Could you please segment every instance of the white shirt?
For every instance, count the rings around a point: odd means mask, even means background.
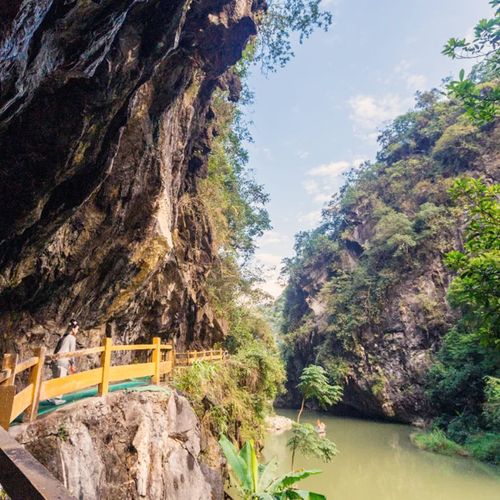
[[[76,350],[76,338],[73,334],[68,334],[63,338],[60,349],[57,354],[72,352]],[[74,358],[63,358],[56,360],[56,365],[67,368],[71,365],[72,367],[74,364]]]

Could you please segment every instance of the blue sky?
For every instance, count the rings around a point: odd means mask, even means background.
[[[282,257],[292,256],[294,236],[298,231],[313,228],[318,221],[321,209],[342,183],[342,173],[354,164],[373,158],[377,150],[376,139],[378,129],[389,120],[411,108],[415,91],[429,89],[440,84],[443,77],[457,74],[464,63],[441,56],[442,46],[450,36],[469,36],[477,20],[490,15],[492,11],[487,0],[326,0],[322,4],[334,14],[334,24],[327,33],[317,32],[302,45],[295,45],[295,58],[284,68],[266,78],[254,69],[249,83],[256,96],[255,102],[248,111],[254,143],[248,145],[251,166],[258,182],[264,185],[271,198],[268,208],[274,227],[259,240],[256,259],[267,271],[264,289],[276,296],[281,290],[277,280]]]

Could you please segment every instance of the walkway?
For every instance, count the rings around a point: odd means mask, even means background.
[[[154,337],[152,344],[113,345],[112,339],[106,338],[101,346],[55,355],[45,355],[45,348],[37,348],[34,356],[20,363],[16,354],[8,354],[4,355],[0,372],[0,482],[12,499],[31,499],[56,498],[67,499],[72,498],[41,464],[11,438],[6,431],[13,422],[32,422],[39,416],[56,410],[60,407],[48,403],[46,400],[63,394],[66,404],[89,397],[106,395],[110,391],[115,391],[154,384],[158,384],[177,367],[187,367],[198,361],[216,361],[224,359],[224,352],[220,350],[192,351],[176,353],[172,344],[162,344],[160,338]],[[43,368],[47,361],[66,358],[77,358],[100,354],[100,362],[98,367],[55,379],[43,380]],[[127,351],[147,351],[138,362],[120,365],[112,363],[112,353]],[[18,390],[15,383],[16,377],[23,373],[27,381],[24,388]],[[47,490],[52,492],[47,497]],[[17,485],[23,485],[21,490]]]

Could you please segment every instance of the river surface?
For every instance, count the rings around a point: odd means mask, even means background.
[[[320,468],[324,473],[299,483],[300,487],[325,494],[329,500],[500,500],[500,468],[488,465],[469,459],[457,457],[448,457],[420,450],[411,444],[409,436],[413,429],[405,425],[375,422],[306,412],[302,418],[303,422],[314,423],[318,417],[327,424],[327,437],[336,443],[340,453],[327,465],[315,459],[306,459],[300,455],[296,456],[295,468]],[[274,456],[278,457],[281,472],[289,472],[291,455],[286,445],[290,432],[279,435],[268,435],[265,442],[264,455],[266,461]],[[278,410],[278,414],[294,419],[294,411]]]

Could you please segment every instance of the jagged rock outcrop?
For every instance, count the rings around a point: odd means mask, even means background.
[[[287,352],[288,392],[278,403],[287,406],[299,406],[301,397],[296,388],[300,374],[305,366],[314,363],[322,365],[333,379],[344,387],[343,400],[331,410],[343,414],[373,417],[420,424],[430,419],[434,411],[425,394],[426,375],[444,336],[460,316],[447,302],[447,293],[453,274],[443,261],[446,253],[463,245],[463,209],[452,202],[449,191],[455,180],[464,175],[481,176],[490,182],[498,182],[500,159],[497,146],[500,135],[498,122],[479,128],[473,126],[455,103],[435,101],[431,94],[431,104],[424,104],[418,111],[399,118],[399,122],[382,137],[382,146],[376,163],[366,167],[329,208],[322,225],[308,236],[303,234],[295,259],[290,267],[290,281],[285,293],[284,314],[288,345]]]
[[[257,31],[253,15],[264,6],[259,0],[209,0],[197,3],[186,0],[26,0],[3,3],[0,7],[0,325],[0,351],[39,344],[51,345],[71,315],[79,318],[89,340],[98,336],[105,323],[115,325],[118,337],[127,342],[154,334],[177,337],[180,346],[210,344],[222,337],[224,328],[214,315],[202,286],[215,259],[208,220],[197,194],[197,180],[206,175],[206,161],[212,134],[210,98],[215,88],[222,85],[237,94],[238,88],[228,70],[240,57],[247,40]]]
[[[201,430],[199,421],[186,399],[174,392],[116,392],[101,398],[92,398],[80,401],[38,420],[34,423],[11,428],[11,433],[78,498],[89,500],[101,498],[112,499],[137,499],[141,498],[170,499],[219,499],[223,497],[222,463],[215,438]]]
[[[329,354],[337,358],[335,362],[348,362],[349,370],[344,379],[344,395],[340,404],[336,405],[332,411],[341,414],[394,420],[417,424],[428,416],[431,410],[424,394],[424,379],[431,362],[431,355],[439,348],[442,337],[451,326],[456,315],[446,301],[446,293],[451,277],[440,258],[436,256],[422,267],[409,271],[405,270],[404,277],[396,286],[390,287],[387,299],[384,303],[383,318],[375,325],[368,325],[352,332],[356,339],[356,344],[352,351],[337,347],[328,348]],[[318,362],[318,351],[325,342],[329,323],[336,319],[329,316],[324,294],[318,293],[327,280],[304,283],[306,289],[314,282],[314,289],[305,294],[309,303],[308,335],[299,337],[294,345],[293,354],[288,361],[288,397],[281,401],[283,405],[297,404],[300,398],[295,389],[301,370],[309,364]],[[342,260],[349,263],[348,268],[354,269],[359,264],[357,256],[346,249]],[[367,232],[367,239],[358,241],[365,247],[371,234]]]

